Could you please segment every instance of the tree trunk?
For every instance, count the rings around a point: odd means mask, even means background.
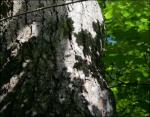
[[[13,2],[9,2],[10,9],[5,13],[1,13],[1,17],[16,16],[12,18],[6,19],[0,22],[1,26],[0,31],[1,55],[0,82],[0,117],[28,117],[33,116],[42,117],[91,117],[112,117],[115,109],[113,106],[113,100],[109,89],[103,77],[102,64],[101,60],[103,48],[104,28],[102,14],[97,1],[91,0],[92,1],[62,0],[14,0]],[[58,7],[51,7],[21,15],[19,14],[39,8],[60,4],[68,4],[68,5],[61,5]],[[69,2],[75,2],[69,5]],[[3,15],[7,13],[7,16]]]

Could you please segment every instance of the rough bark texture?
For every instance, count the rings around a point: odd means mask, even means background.
[[[1,22],[0,38],[1,44],[1,52],[0,85],[0,117],[28,117],[33,116],[56,117],[54,116],[63,117],[109,117],[113,116],[114,107],[113,106],[113,102],[110,91],[102,75],[102,65],[101,60],[103,48],[104,30],[102,14],[97,1],[86,1],[58,7],[52,8],[30,13]],[[8,16],[15,15],[41,7],[51,5],[71,2],[71,0],[15,0],[10,4],[14,6],[11,9],[6,11]],[[0,15],[4,18],[5,13]]]

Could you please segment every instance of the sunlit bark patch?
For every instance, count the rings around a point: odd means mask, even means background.
[[[9,82],[6,83],[1,87],[0,92],[1,96],[0,94],[0,102],[2,102],[5,97],[6,97],[8,93],[12,92],[15,87],[24,73],[25,72],[21,72],[19,75],[15,75],[10,78]]]

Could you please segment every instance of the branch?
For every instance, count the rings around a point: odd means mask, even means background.
[[[128,86],[126,85],[131,86],[137,86],[139,85],[142,86],[140,85],[145,86],[149,86],[150,88],[150,83],[135,83],[137,82],[133,83],[127,83],[121,82],[113,86],[108,87],[111,88],[123,86]]]
[[[44,7],[38,8],[37,9],[25,12],[12,16],[7,17],[2,19],[0,19],[0,23],[1,22],[8,19],[15,17],[16,17],[27,14],[39,11],[47,9],[52,8],[63,6],[65,6],[71,4],[78,3],[79,2],[88,1],[86,0],[77,0],[79,1],[74,1],[67,3],[55,5],[48,6]],[[94,1],[96,0],[92,0]]]

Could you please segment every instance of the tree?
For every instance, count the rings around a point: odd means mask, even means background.
[[[85,117],[89,116],[102,117],[110,117],[114,115],[115,108],[112,94],[103,78],[103,66],[101,60],[103,52],[104,27],[102,14],[97,1],[85,1],[81,0],[77,1],[43,0],[30,1],[26,0],[22,1],[18,0],[10,1],[2,1],[1,7],[5,8],[1,14],[1,28],[0,32],[1,50],[0,87],[0,116],[6,117],[7,116],[15,117],[34,116],[45,116],[52,117],[56,116],[73,117]]]

